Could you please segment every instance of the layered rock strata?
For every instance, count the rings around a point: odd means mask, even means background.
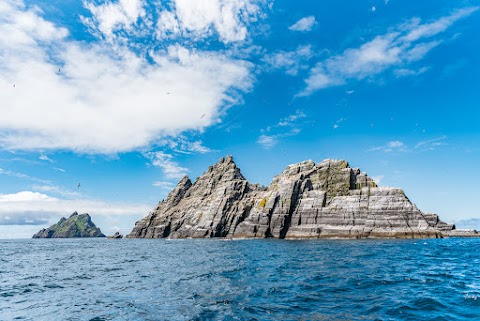
[[[234,162],[232,156],[227,156],[211,167],[193,183],[185,176],[161,203],[143,219],[137,222],[128,238],[208,238],[213,237],[236,238],[276,238],[297,239],[320,238],[434,238],[464,234],[476,237],[477,231],[458,232],[453,225],[442,222],[437,215],[420,211],[407,197],[401,189],[386,187],[378,187],[373,180],[357,168],[351,168],[347,162],[342,160],[325,160],[317,164],[312,161],[306,161],[288,166],[281,174],[275,177],[269,187],[265,188],[249,183]]]
[[[92,221],[90,215],[86,213],[84,214],[79,214],[75,212],[67,219],[62,217],[59,222],[46,229],[45,228],[41,230],[32,237],[35,238],[66,238],[89,237],[106,237],[95,225]]]

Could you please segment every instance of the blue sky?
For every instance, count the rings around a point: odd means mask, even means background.
[[[127,232],[187,173],[193,180],[220,158],[231,153],[249,181],[266,185],[289,164],[308,159],[319,161],[328,158],[347,159],[352,167],[359,167],[384,186],[401,187],[422,210],[436,213],[451,222],[480,217],[477,163],[480,159],[479,101],[480,3],[476,1],[362,1],[164,0],[76,1],[3,0],[0,7],[0,237],[27,237],[74,211],[89,212],[104,233]]]

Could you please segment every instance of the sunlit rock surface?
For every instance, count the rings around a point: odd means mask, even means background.
[[[126,237],[133,238],[205,238],[214,237],[237,238],[275,238],[298,239],[321,238],[434,238],[451,236],[478,236],[475,230],[455,230],[454,225],[442,222],[437,215],[420,211],[407,197],[401,189],[386,187],[378,187],[374,181],[357,168],[351,168],[347,162],[342,160],[325,160],[316,164],[312,161],[306,161],[288,166],[281,174],[275,177],[267,189],[250,183],[244,177],[230,155],[211,167],[192,184],[188,177],[184,177],[173,191],[145,218],[137,222],[131,233]]]
[[[75,212],[67,219],[62,217],[59,222],[46,229],[41,230],[32,237],[35,238],[66,238],[89,237],[106,237],[95,225],[92,221],[90,215],[86,213],[84,214],[79,214]]]

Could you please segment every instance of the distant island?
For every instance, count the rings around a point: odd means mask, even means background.
[[[79,214],[75,212],[67,219],[62,217],[59,222],[46,229],[41,230],[32,237],[35,238],[68,238],[91,237],[105,237],[101,230],[95,226],[91,219],[90,215],[87,213],[83,214]]]
[[[380,187],[365,173],[356,168],[351,168],[346,161],[328,159],[316,164],[312,161],[306,161],[288,166],[281,174],[276,176],[268,188],[249,183],[236,165],[232,157],[228,156],[209,168],[206,172],[193,183],[185,176],[163,201],[143,219],[136,223],[128,238],[269,238],[292,239],[333,238],[436,238],[460,236],[465,237],[480,237],[476,230],[457,230],[454,225],[445,223],[435,214],[422,212],[408,199],[403,190],[396,188]]]
[[[114,235],[107,236],[107,238],[112,239],[122,239],[123,237],[124,236],[117,231]]]

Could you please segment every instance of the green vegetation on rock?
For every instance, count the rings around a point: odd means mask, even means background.
[[[84,214],[79,214],[75,212],[67,219],[63,218],[57,223],[46,229],[43,229],[33,236],[33,238],[66,238],[89,237],[106,237],[95,225],[92,221],[90,215],[86,213]]]

